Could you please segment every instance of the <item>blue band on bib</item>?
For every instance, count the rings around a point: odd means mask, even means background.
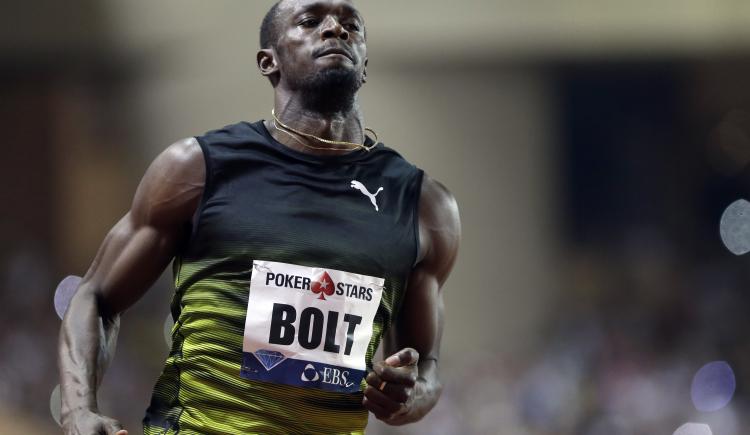
[[[270,382],[300,387],[311,387],[334,392],[351,393],[360,392],[360,384],[365,375],[365,371],[315,362],[285,358],[269,351],[258,351],[257,354],[244,352],[241,376],[247,379],[266,382]]]

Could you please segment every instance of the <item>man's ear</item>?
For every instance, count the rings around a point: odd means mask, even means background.
[[[267,77],[273,75],[279,71],[278,64],[277,64],[275,51],[272,49],[260,49],[257,54],[257,64],[261,74]]]
[[[364,67],[363,71],[362,82],[363,84],[366,83],[367,79],[367,70],[368,58],[365,58],[364,63]]]

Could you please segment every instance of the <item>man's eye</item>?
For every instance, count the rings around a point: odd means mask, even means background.
[[[299,24],[300,26],[305,27],[313,27],[317,26],[319,22],[317,19],[313,18],[307,18],[309,19],[302,20]]]

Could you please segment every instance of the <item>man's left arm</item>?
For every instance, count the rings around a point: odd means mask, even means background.
[[[391,425],[401,425],[418,421],[435,406],[442,390],[437,368],[443,325],[443,306],[442,287],[452,269],[457,255],[461,232],[458,209],[455,199],[447,189],[435,180],[425,176],[422,185],[419,206],[419,235],[420,257],[411,274],[399,316],[383,341],[384,354],[389,355],[386,359],[373,365],[373,371],[367,377],[363,405],[379,419]]]

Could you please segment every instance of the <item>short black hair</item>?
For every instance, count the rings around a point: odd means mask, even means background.
[[[278,18],[281,0],[279,0],[271,7],[264,17],[260,30],[260,49],[274,48],[279,36]]]

